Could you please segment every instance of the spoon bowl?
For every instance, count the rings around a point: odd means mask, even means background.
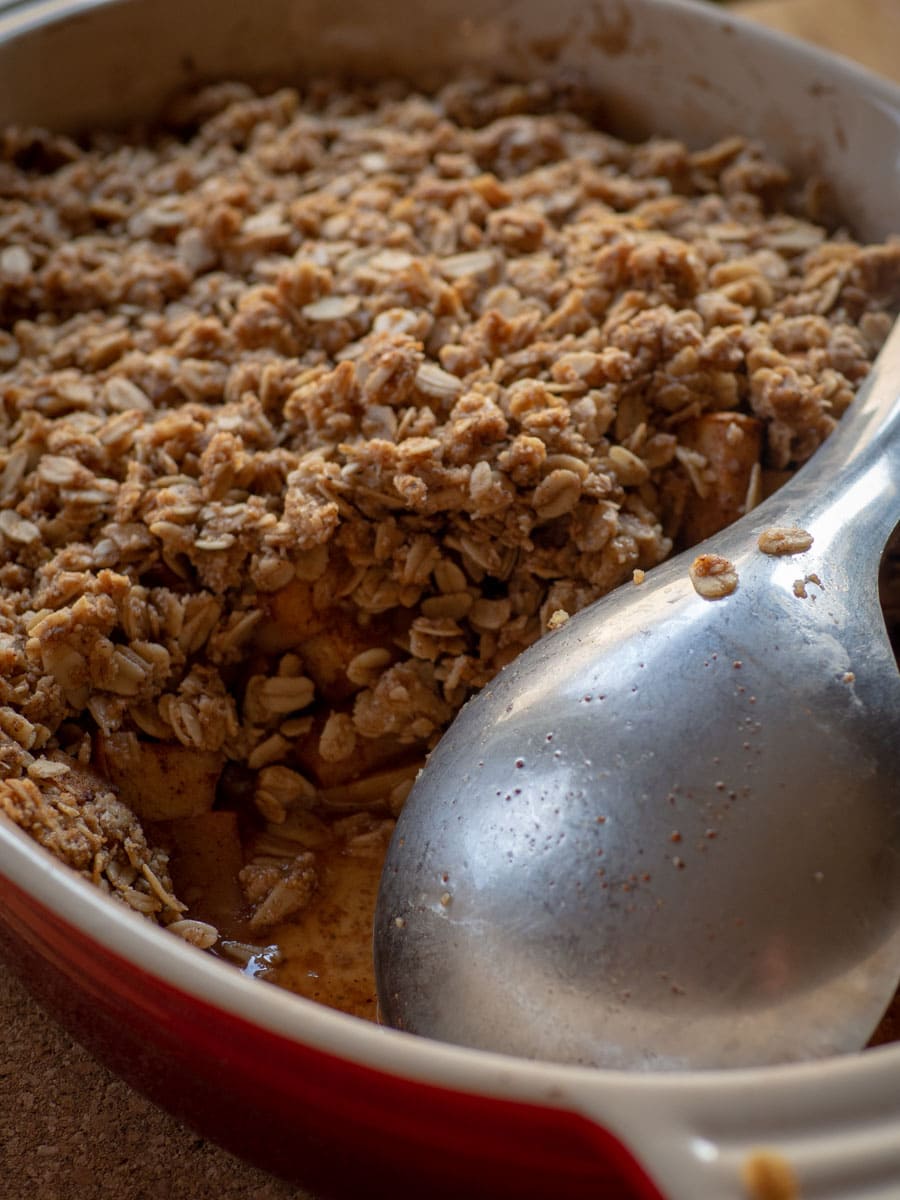
[[[885,543],[900,513],[900,335],[896,325],[863,390],[838,430],[792,481],[733,526],[584,610],[523,654],[463,709],[430,758],[401,815],[385,866],[375,923],[376,973],[382,1017],[395,1026],[445,1041],[555,1061],[650,1069],[759,1065],[858,1050],[865,1044],[894,992],[900,971],[900,676],[879,605],[877,574]],[[738,579],[734,591],[714,600],[698,595],[689,570],[700,554],[725,558]],[[779,527],[803,529],[814,539],[807,549],[779,556],[761,551],[759,537]]]

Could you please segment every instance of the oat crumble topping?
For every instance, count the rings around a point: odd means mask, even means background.
[[[562,627],[570,618],[570,614],[562,609],[558,609],[551,614],[547,622],[547,626],[548,630],[553,630]]]
[[[814,539],[808,532],[798,527],[777,527],[773,526],[763,531],[758,538],[758,546],[760,551],[768,555],[779,556],[792,555],[806,551],[812,546]]]
[[[701,554],[694,559],[689,569],[689,575],[694,588],[698,595],[707,600],[721,599],[733,593],[738,585],[738,575],[732,563],[725,557],[714,554]]]
[[[864,246],[817,223],[815,186],[802,190],[754,144],[734,136],[698,152],[661,138],[632,147],[591,126],[576,97],[533,86],[458,82],[429,97],[393,85],[347,88],[320,81],[262,96],[240,83],[217,84],[176,103],[159,129],[129,138],[99,133],[83,145],[36,129],[5,129],[0,143],[0,809],[65,862],[192,943],[209,948],[219,934],[195,895],[177,894],[169,859],[219,855],[221,903],[245,905],[247,936],[262,941],[316,897],[329,853],[376,864],[422,760],[467,696],[561,619],[748,511],[770,480],[802,463],[836,425],[885,339],[900,292],[900,243]],[[727,563],[704,563],[691,574],[702,596],[723,595],[737,583]],[[246,963],[254,953],[232,937],[227,952]]]

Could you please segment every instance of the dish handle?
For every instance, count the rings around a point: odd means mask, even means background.
[[[900,1048],[892,1046],[823,1062],[754,1070],[685,1075],[619,1077],[614,1084],[584,1085],[572,1107],[622,1140],[668,1200],[896,1200],[900,1193]]]

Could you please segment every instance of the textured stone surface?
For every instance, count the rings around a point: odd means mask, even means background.
[[[247,1166],[179,1124],[105,1070],[42,1013],[6,968],[0,968],[0,1189],[5,1200],[160,1200],[309,1200],[306,1194]]]

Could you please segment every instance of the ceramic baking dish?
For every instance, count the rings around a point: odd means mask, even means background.
[[[824,1062],[763,1070],[655,1076],[559,1067],[440,1045],[370,1025],[248,979],[118,906],[57,864],[19,831],[0,822],[0,950],[50,1013],[130,1083],[239,1154],[329,1197],[632,1197],[685,1200],[787,1197],[788,1191],[748,1191],[747,1166],[761,1149],[788,1162],[806,1200],[886,1200],[900,1196],[900,1045]],[[47,0],[0,6],[0,120],[76,129],[117,124],[154,110],[171,92],[194,81],[237,76],[287,80],[322,71],[401,75],[421,84],[470,68],[520,77],[563,76],[584,82],[600,93],[610,123],[620,132],[674,134],[695,143],[737,131],[760,137],[794,169],[825,174],[847,219],[864,238],[887,235],[900,208],[900,90],[830,56],[732,18],[714,6],[682,0],[477,0],[343,0]]]

